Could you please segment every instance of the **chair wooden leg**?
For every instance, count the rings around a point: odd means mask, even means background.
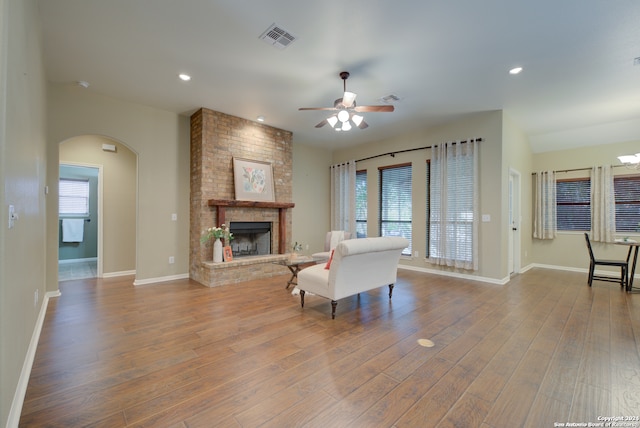
[[[333,300],[331,300],[332,312],[332,319],[335,319],[335,314],[337,303],[337,301]]]
[[[592,283],[594,272],[595,267],[593,263],[590,263],[588,278],[588,284],[591,288],[592,284]]]
[[[392,298],[392,294],[394,286],[394,284],[389,284],[389,296],[390,300]]]
[[[304,298],[305,292],[304,290],[300,290],[301,307],[304,307]]]

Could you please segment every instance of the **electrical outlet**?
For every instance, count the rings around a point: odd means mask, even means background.
[[[419,253],[418,251],[414,251],[414,257],[417,258],[419,257]]]
[[[169,264],[173,264],[175,263],[175,259],[174,256],[170,256],[169,259]]]
[[[175,213],[174,212],[171,216],[171,220],[173,221],[177,221],[177,214]]]
[[[34,307],[37,307],[39,300],[39,291],[36,289],[34,293]]]

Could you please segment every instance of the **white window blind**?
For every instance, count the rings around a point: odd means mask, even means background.
[[[356,171],[356,234],[358,238],[362,238],[367,237],[367,170]]]
[[[89,180],[84,180],[60,179],[59,184],[59,215],[85,216],[89,216]]]
[[[634,175],[632,176],[619,176],[614,178],[616,229],[619,232],[640,232],[640,176]]]
[[[380,187],[379,232],[380,236],[394,236],[403,237],[409,240],[409,246],[403,250],[403,255],[412,255],[412,249],[411,243],[412,233],[412,170],[411,163],[380,168]]]
[[[572,231],[589,231],[591,228],[591,182],[589,178],[581,178],[579,179],[571,179],[557,180],[556,185],[556,201],[557,207],[556,212],[557,230]]]

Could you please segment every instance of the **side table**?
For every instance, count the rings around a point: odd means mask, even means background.
[[[290,279],[287,281],[286,290],[291,285],[297,286],[297,275],[304,265],[312,263],[316,263],[317,259],[309,256],[299,256],[294,258],[289,258],[275,262],[274,263],[281,265],[286,266],[292,274]]]

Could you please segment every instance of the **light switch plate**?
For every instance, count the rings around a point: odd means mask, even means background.
[[[490,222],[491,220],[491,216],[488,214],[483,214],[482,217],[482,222]]]

